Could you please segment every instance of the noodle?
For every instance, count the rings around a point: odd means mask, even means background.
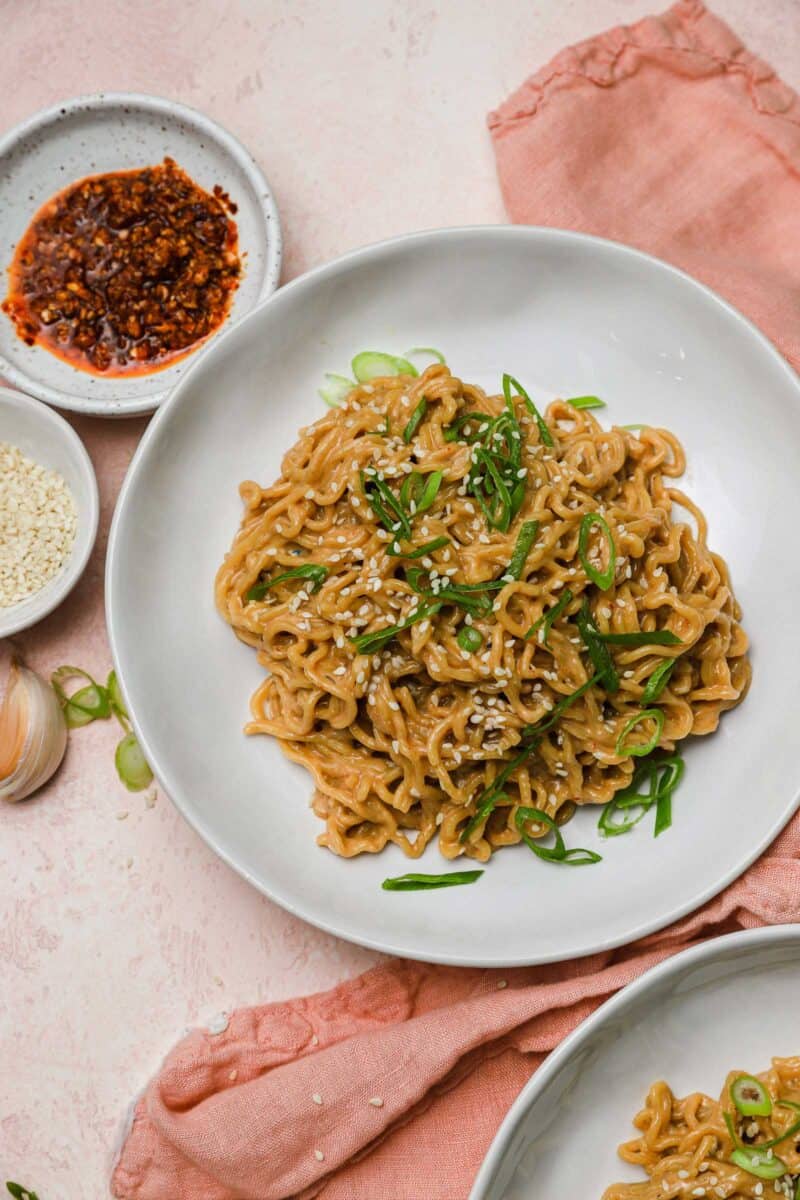
[[[651,1086],[644,1107],[633,1120],[642,1136],[619,1147],[620,1158],[642,1168],[649,1176],[648,1182],[614,1184],[603,1193],[602,1200],[672,1200],[679,1197],[707,1196],[710,1200],[740,1200],[768,1196],[782,1196],[792,1200],[796,1194],[793,1180],[800,1176],[800,1154],[797,1134],[763,1152],[764,1163],[778,1158],[786,1169],[779,1177],[768,1181],[730,1161],[734,1148],[723,1114],[728,1112],[741,1144],[757,1153],[758,1143],[772,1140],[795,1125],[799,1113],[791,1107],[782,1107],[780,1101],[800,1102],[800,1057],[775,1058],[771,1069],[755,1077],[765,1086],[773,1105],[770,1116],[739,1116],[731,1099],[731,1084],[743,1073],[731,1071],[718,1101],[699,1093],[678,1100],[664,1081]]]
[[[605,803],[630,782],[636,758],[616,752],[623,729],[641,711],[646,681],[665,658],[678,658],[658,703],[665,718],[658,746],[670,750],[679,739],[716,730],[721,713],[743,699],[750,677],[746,639],[724,561],[707,549],[705,516],[671,483],[684,469],[684,451],[673,434],[648,427],[638,437],[619,428],[603,429],[590,413],[556,400],[547,410],[544,432],[518,396],[510,404],[454,377],[446,366],[435,365],[416,378],[393,375],[355,388],[344,403],[301,432],[273,485],[241,484],[245,517],[215,581],[217,608],[241,639],[255,648],[268,674],[253,696],[247,734],[272,734],[289,757],[309,769],[315,782],[313,809],[326,825],[318,843],[343,856],[380,851],[391,841],[415,859],[435,836],[448,860],[464,854],[484,862],[496,848],[521,841],[515,817],[518,806],[534,806],[563,823],[578,805]],[[459,839],[499,771],[519,753],[524,728],[540,721],[593,675],[573,619],[585,596],[600,634],[670,629],[681,645],[611,646],[621,686],[610,696],[599,683],[584,692],[511,774],[494,805],[464,842]],[[507,530],[492,527],[468,482],[480,431],[506,410],[521,446],[518,510]],[[436,495],[424,513],[406,505],[412,538],[386,527],[366,490],[377,479],[396,496],[415,471]],[[617,554],[611,587],[603,592],[587,577],[578,548],[581,520],[596,512],[606,521]],[[449,585],[498,581],[486,611],[470,611],[443,599]],[[351,639],[408,621],[419,605],[417,619],[372,653],[359,653]],[[518,580],[507,573],[523,522],[539,524]],[[569,590],[573,596],[547,634],[525,640],[525,634]],[[590,565],[608,570],[610,550],[598,524],[588,535]],[[464,625],[481,635],[478,650],[464,649]],[[672,520],[673,504],[687,510],[696,528]],[[321,577],[291,575],[300,564],[316,564]],[[430,552],[410,560],[407,553],[430,543]],[[630,736],[640,744],[648,731],[644,726]],[[544,836],[545,828],[532,823],[529,836]],[[263,595],[247,599],[261,580]]]

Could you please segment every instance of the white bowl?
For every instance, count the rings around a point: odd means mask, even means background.
[[[800,654],[796,601],[800,586],[795,523],[800,504],[800,381],[763,336],[724,301],[682,273],[637,251],[574,233],[518,227],[483,227],[412,235],[358,251],[292,282],[221,338],[191,369],[147,431],[125,480],[111,533],[107,570],[107,614],[114,658],[148,759],[181,811],[226,861],[292,912],[345,938],[401,955],[458,964],[505,965],[566,959],[630,941],[670,922],[704,902],[738,875],[776,835],[797,805],[800,779],[795,670]],[[599,849],[603,862],[574,870],[539,861],[523,846],[499,850],[476,885],[428,892],[381,891],[381,881],[413,867],[397,848],[345,861],[314,845],[322,825],[310,810],[312,779],[268,737],[245,738],[249,696],[264,677],[253,650],[238,641],[213,607],[214,575],[241,521],[240,480],[273,481],[299,429],[325,412],[317,393],[324,371],[341,372],[360,348],[400,352],[420,344],[440,347],[457,375],[497,391],[503,371],[510,371],[541,400],[553,395],[599,394],[608,400],[603,422],[664,424],[682,439],[689,458],[684,485],[708,516],[711,546],[727,558],[753,644],[753,688],[742,706],[722,717],[720,731],[689,746],[671,831],[654,841],[650,820],[625,837],[600,840],[597,807],[581,810],[567,829],[569,845]],[[412,869],[436,873],[450,866],[432,844]]]
[[[717,1097],[730,1069],[756,1073],[769,1068],[771,1058],[798,1054],[797,994],[800,989],[800,927],[784,925],[713,938],[658,965],[604,1004],[560,1044],[523,1089],[497,1133],[473,1186],[469,1200],[560,1200],[564,1197],[599,1198],[611,1182],[645,1182],[645,1173],[619,1160],[616,1146],[637,1136],[631,1120],[641,1107],[652,1081],[664,1079],[680,1097],[699,1091]]]
[[[80,438],[65,420],[45,404],[0,385],[0,442],[8,442],[41,465],[60,472],[69,487],[77,510],[76,533],[69,557],[58,573],[32,596],[11,607],[0,607],[0,638],[7,637],[35,624],[57,607],[70,592],[84,571],[96,539],[99,509],[97,482],[90,458]]]
[[[269,185],[252,156],[231,134],[200,112],[172,101],[148,95],[109,92],[79,97],[48,108],[23,121],[0,140],[0,269],[10,265],[15,248],[40,206],[61,189],[87,175],[157,165],[169,154],[199,185],[209,191],[220,183],[239,207],[235,216],[244,271],[225,321],[207,344],[278,287],[282,244],[279,215]],[[155,410],[205,346],[168,367],[148,375],[105,379],[78,369],[39,346],[26,346],[7,315],[0,313],[0,374],[25,391],[59,407],[104,416],[130,416]]]

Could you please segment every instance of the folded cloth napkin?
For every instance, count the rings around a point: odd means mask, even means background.
[[[221,1032],[195,1031],[176,1047],[140,1100],[113,1177],[113,1193],[123,1200],[311,1200],[464,1200],[494,1132],[515,1096],[548,1051],[608,996],[657,962],[702,938],[759,924],[800,921],[800,816],[744,876],[698,913],[630,947],[575,962],[506,971],[462,970],[394,960],[322,995],[236,1011]],[[683,0],[662,17],[617,29],[563,52],[490,118],[505,199],[512,219],[582,229],[638,245],[672,261],[716,287],[758,322],[795,364],[800,366],[800,240],[794,236],[795,213],[800,210],[800,101],[696,0]]]

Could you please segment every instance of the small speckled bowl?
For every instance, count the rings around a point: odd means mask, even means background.
[[[149,375],[107,378],[79,370],[42,347],[25,345],[7,314],[0,312],[0,374],[19,388],[51,404],[76,411],[112,417],[131,416],[155,410],[204,347],[278,287],[281,267],[281,232],[278,211],[266,179],[249,153],[227,132],[201,113],[172,101],[139,94],[101,93],[67,101],[32,116],[0,139],[0,291],[5,297],[8,283],[7,271],[17,244],[41,205],[63,188],[85,176],[155,165],[169,155],[207,192],[219,183],[238,207],[235,215],[244,270],[229,312],[216,334],[176,364]]]
[[[26,599],[8,607],[0,607],[0,638],[8,637],[36,623],[55,609],[74,587],[84,571],[96,539],[99,509],[97,482],[91,460],[80,438],[64,418],[45,405],[29,397],[0,386],[0,441],[9,443],[40,465],[60,473],[71,491],[76,510],[76,534],[70,553],[60,570],[39,590]]]

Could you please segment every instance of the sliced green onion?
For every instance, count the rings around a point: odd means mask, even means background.
[[[443,471],[434,471],[427,475],[414,471],[405,477],[400,490],[400,504],[406,509],[412,511],[412,515],[417,515],[429,509],[433,504],[439,491],[443,478]]]
[[[562,835],[555,819],[540,809],[529,807],[519,807],[515,814],[515,823],[522,838],[531,851],[543,860],[573,866],[593,864],[602,860],[600,855],[593,851],[583,848],[567,849]],[[525,830],[525,822],[532,820],[545,825],[553,835],[555,840],[552,847],[542,846],[538,840],[532,838]]]
[[[269,589],[283,582],[296,579],[306,579],[311,581],[311,593],[313,594],[320,590],[329,572],[329,568],[321,564],[311,563],[289,569],[270,579],[257,582],[247,592],[245,596],[245,603],[262,600]]]
[[[546,646],[548,637],[553,624],[562,614],[572,600],[573,595],[569,588],[566,588],[556,604],[544,613],[530,628],[525,635],[524,640],[531,640],[542,629],[542,636],[538,639],[541,644]]]
[[[474,451],[474,462],[470,478],[474,478],[473,492],[491,528],[496,528],[502,532],[507,532],[514,514],[514,508],[511,493],[493,457],[482,446]],[[483,476],[483,482],[478,485],[477,480]]]
[[[12,1181],[6,1181],[6,1188],[10,1195],[16,1200],[38,1200],[37,1194]]]
[[[381,352],[369,351],[364,351],[354,357],[351,364],[351,368],[356,379],[360,383],[366,383],[377,377],[389,377],[404,374],[418,376],[418,370],[406,359]]]
[[[427,401],[423,395],[413,412],[403,432],[403,440],[407,445],[411,442],[420,424],[424,418],[427,410]]]
[[[623,430],[630,431],[639,431],[650,427],[645,424],[640,424],[636,423],[634,424],[629,424],[620,426]]]
[[[609,651],[601,639],[585,597],[576,616],[576,622],[582,638],[596,671],[600,674],[606,691],[610,694],[617,692],[620,685],[619,676],[612,657]]]
[[[375,515],[387,531],[394,534],[401,534],[408,540],[411,536],[411,527],[402,497],[398,499],[385,482],[377,476],[373,468],[373,474],[368,476],[364,471],[360,473],[362,491]]]
[[[491,424],[495,421],[491,414],[474,410],[459,415],[452,423],[443,430],[443,434],[445,442],[451,442],[459,440],[462,434],[462,430],[468,423],[474,423],[479,430],[482,425]],[[466,439],[470,442],[480,440],[481,435],[476,432],[474,437],[471,433]]]
[[[678,659],[666,659],[655,668],[644,689],[642,696],[642,704],[647,705],[655,701],[661,695],[676,664]]]
[[[613,633],[597,633],[603,643],[633,647],[649,645],[671,645],[682,644],[681,639],[670,630],[657,630],[650,632],[638,632],[617,634]]]
[[[372,632],[349,639],[360,654],[372,654],[380,650],[399,633],[416,623],[424,620],[436,614],[443,607],[441,602],[418,607],[412,614],[400,623]]]
[[[580,560],[588,577],[602,590],[608,590],[614,582],[616,562],[616,549],[612,534],[606,521],[599,513],[591,512],[583,516],[580,528],[578,550]],[[609,562],[605,571],[598,571],[588,558],[588,541],[591,530],[594,525],[598,525],[606,538],[609,555]]]
[[[784,1141],[795,1136],[800,1130],[800,1119],[789,1126],[781,1133],[768,1141],[758,1143],[754,1148],[761,1149],[770,1149]],[[777,1101],[778,1105],[792,1108],[797,1112],[798,1106],[785,1101]]]
[[[405,359],[410,360],[416,357],[428,357],[441,364],[446,364],[446,359],[443,353],[436,348],[430,347],[414,347],[404,353]]]
[[[606,837],[617,836],[629,832],[656,804],[656,815],[654,837],[658,836],[671,825],[672,815],[671,806],[673,794],[683,775],[685,761],[678,755],[643,762],[638,765],[629,784],[617,793],[603,808],[598,823],[601,834]],[[649,782],[649,792],[643,794],[640,790],[644,782]],[[622,819],[616,819],[622,813]]]
[[[341,375],[330,373],[325,373],[323,386],[319,390],[319,394],[328,407],[339,407],[343,401],[356,385],[354,381]]]
[[[504,372],[502,385],[504,396],[509,409],[513,414],[513,404],[511,388],[514,388],[517,393],[523,400],[529,412],[533,415],[539,430],[541,439],[544,444],[551,447],[555,444],[549,429],[535,404],[520,383],[513,377]]]
[[[383,890],[396,891],[430,890],[473,883],[483,875],[484,870],[458,871],[435,875],[416,873],[408,873],[404,875],[385,879],[381,885]]]
[[[787,1173],[789,1169],[786,1163],[776,1156],[767,1157],[761,1153],[761,1146],[741,1146],[731,1153],[730,1162],[746,1172],[762,1180],[777,1180]]]
[[[61,704],[66,724],[70,728],[78,728],[88,724],[97,719],[106,719],[111,713],[111,703],[107,690],[99,684],[85,671],[76,667],[66,665],[56,669],[51,676],[51,683]],[[86,680],[87,684],[69,696],[64,687],[65,682],[76,679]]]
[[[525,726],[522,731],[523,749],[503,767],[490,785],[476,799],[476,812],[462,831],[459,837],[460,842],[466,842],[492,811],[503,794],[502,789],[511,776],[531,755],[543,735],[553,727],[569,707],[600,681],[600,675],[594,675],[572,693],[562,698],[554,707],[546,718],[534,725]]]
[[[474,626],[464,625],[458,632],[456,640],[461,649],[466,652],[473,653],[480,649],[483,643],[483,636]]]
[[[771,1097],[767,1089],[758,1079],[751,1075],[743,1074],[732,1081],[729,1090],[732,1101],[739,1113],[744,1116],[770,1116],[773,1109]]]
[[[139,791],[149,786],[153,779],[153,775],[134,733],[127,733],[118,744],[115,754],[115,765],[120,779],[129,791]]]
[[[403,550],[397,542],[391,543],[386,552],[389,556],[402,557],[410,559],[418,559],[430,554],[451,544],[450,539],[444,535],[428,542],[413,550]]]
[[[605,402],[596,396],[588,395],[568,398],[566,402],[570,404],[574,409],[581,410],[595,409],[607,407]]]
[[[128,715],[118,682],[116,673],[113,669],[109,674],[106,683],[106,689],[109,699],[111,708],[115,715],[122,719],[127,719]]]
[[[536,538],[539,527],[538,520],[524,521],[519,532],[513,553],[506,570],[503,576],[510,576],[515,580],[520,580],[531,548]]]
[[[625,725],[617,740],[615,751],[618,756],[627,756],[644,757],[655,749],[660,739],[665,720],[665,716],[662,710],[655,708],[644,709],[628,721]],[[654,723],[653,733],[647,742],[630,746],[625,745],[625,740],[629,733],[641,723],[648,719],[652,719]]]

